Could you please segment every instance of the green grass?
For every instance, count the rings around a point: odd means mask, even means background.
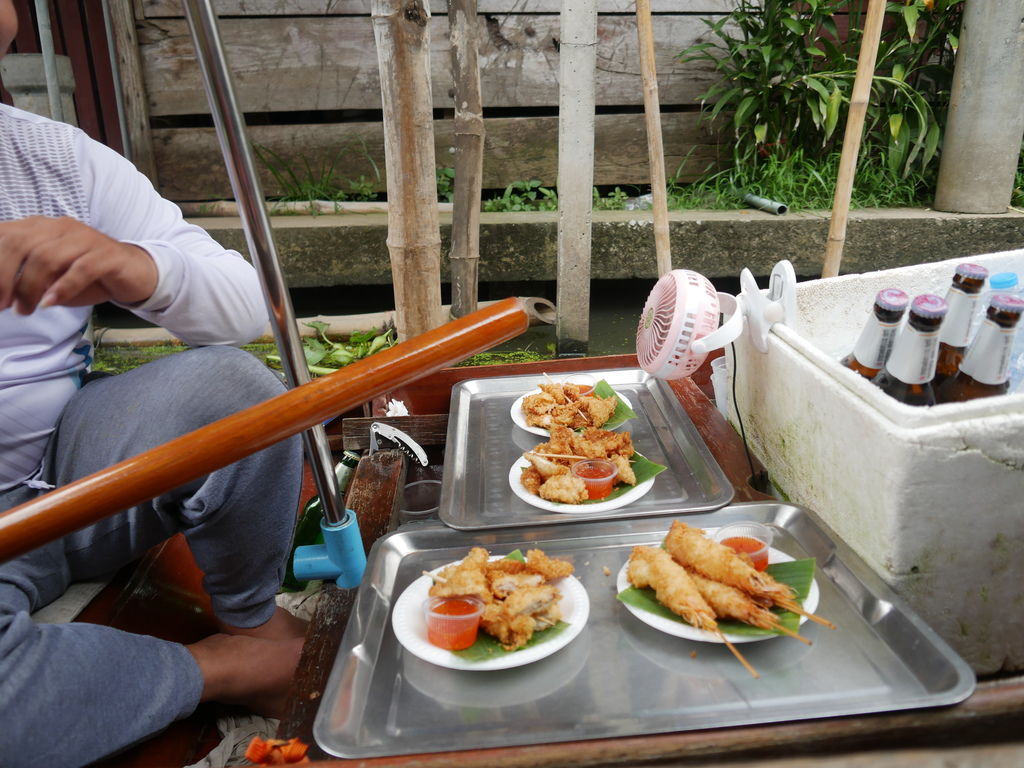
[[[785,156],[774,155],[758,158],[756,165],[719,171],[691,184],[671,183],[669,190],[669,207],[676,210],[710,209],[728,210],[746,207],[741,194],[747,192],[785,204],[792,210],[824,210],[832,208],[841,153],[833,153],[820,161],[806,160],[801,152],[797,151]],[[921,206],[930,203],[931,187],[923,177],[913,174],[903,177],[891,172],[877,154],[864,152],[858,165],[851,197],[851,208],[879,207],[884,208]]]

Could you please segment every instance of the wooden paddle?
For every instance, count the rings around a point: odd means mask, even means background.
[[[0,515],[0,563],[25,553],[41,545],[205,475],[398,387],[513,338],[527,329],[530,320],[519,299],[510,298],[453,321],[257,405],[234,414],[32,500]]]

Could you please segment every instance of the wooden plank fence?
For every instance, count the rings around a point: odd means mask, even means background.
[[[363,176],[378,192],[384,189],[381,95],[369,0],[223,0],[215,4],[239,102],[249,121],[251,138],[265,156],[294,171],[331,169],[340,187]],[[556,185],[560,0],[479,0],[481,85],[485,120],[484,188],[501,188],[515,181],[535,178],[550,186]],[[146,142],[141,155],[151,148],[157,187],[175,201],[226,199],[231,195],[180,0],[133,0],[140,76],[127,80],[144,93],[126,93],[126,98],[145,101],[152,134],[132,137],[134,146]],[[594,181],[596,185],[642,185],[649,179],[639,50],[633,0],[598,0],[597,98]],[[668,178],[691,179],[716,162],[716,140],[699,121],[699,95],[712,83],[712,74],[705,68],[679,64],[677,54],[705,34],[704,19],[714,19],[730,7],[730,0],[652,0],[655,53]],[[453,108],[446,1],[430,0],[431,77],[438,167],[451,166]],[[261,180],[269,196],[282,190],[266,169]]]

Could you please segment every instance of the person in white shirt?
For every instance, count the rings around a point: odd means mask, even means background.
[[[268,320],[255,269],[236,252],[225,250],[199,228],[189,224],[128,161],[75,128],[0,104],[0,512],[282,392],[280,380],[253,356],[235,347],[260,334]],[[263,715],[279,716],[302,646],[306,626],[275,604],[289,550],[299,502],[302,456],[299,438],[291,438],[187,485],[0,565],[0,764],[83,765],[123,748],[190,714],[202,700],[241,704]],[[85,623],[35,624],[30,614],[60,596],[73,581],[107,576],[181,530],[202,570],[220,633],[188,646]],[[88,373],[93,350],[84,332],[94,304],[110,301],[170,330],[192,347],[120,375],[94,378]],[[0,55],[5,54],[18,25],[11,0],[0,0]]]

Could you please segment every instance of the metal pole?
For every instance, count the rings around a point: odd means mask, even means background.
[[[242,115],[236,100],[231,76],[218,28],[216,15],[209,0],[185,0],[184,6],[221,147],[253,261],[260,276],[284,370],[289,384],[293,387],[309,382],[309,375],[289,296],[280,267],[273,236]],[[339,525],[343,517],[329,444],[323,426],[317,425],[303,433],[305,447],[326,520],[332,524]]]
[[[109,0],[103,0],[102,5],[105,32],[107,39],[109,59],[111,63],[111,71],[118,117],[119,128],[122,139],[123,154],[128,159],[134,162],[134,150],[129,135],[125,113],[124,96],[117,50],[115,43],[109,4]]]
[[[63,122],[64,118],[56,56],[53,41],[53,35],[48,4],[48,0],[36,0],[35,4],[39,34],[41,51],[43,59],[50,113],[50,119]]]

